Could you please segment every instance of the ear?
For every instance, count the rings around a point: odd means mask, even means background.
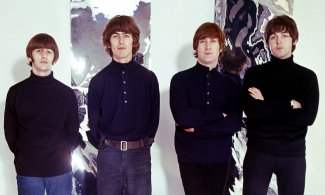
[[[296,45],[298,41],[299,40],[294,40],[296,41],[292,44],[295,45]]]
[[[32,58],[28,57],[28,62],[33,62]]]

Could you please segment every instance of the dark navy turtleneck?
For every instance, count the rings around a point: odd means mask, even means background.
[[[53,76],[53,71],[49,76],[41,77],[36,75],[31,71],[30,77],[10,88],[7,95],[4,122],[5,135],[10,149],[15,154],[15,166],[18,175],[28,176],[43,177],[55,176],[71,171],[71,151],[81,142],[81,135],[79,134],[78,107],[76,98],[72,89],[57,80]]]
[[[244,79],[242,93],[242,102],[245,113],[247,116],[247,125],[248,147],[264,152],[275,155],[286,156],[301,156],[305,155],[305,138],[307,131],[307,127],[313,124],[317,114],[319,98],[319,92],[317,78],[314,72],[295,63],[292,56],[286,59],[279,59],[273,56],[270,61],[265,64],[252,67],[247,70]],[[255,87],[259,89],[264,97],[264,101],[256,100],[250,96],[247,90],[250,87]],[[302,109],[292,109],[290,102],[293,99],[301,103]]]

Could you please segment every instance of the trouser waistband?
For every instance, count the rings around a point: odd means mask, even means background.
[[[103,143],[107,146],[119,149],[122,151],[125,151],[133,149],[137,149],[145,147],[151,145],[154,141],[154,139],[152,138],[148,138],[132,141],[122,141],[114,140],[106,138],[103,141]]]

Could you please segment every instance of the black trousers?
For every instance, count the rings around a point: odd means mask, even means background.
[[[306,164],[305,156],[297,157],[290,157],[276,156],[263,153],[250,149],[248,149],[245,156],[243,168],[243,177],[244,181],[243,188],[243,195],[266,195],[271,178],[273,173],[277,176],[278,195],[303,195],[304,193],[305,180]]]
[[[191,163],[179,163],[180,172],[185,193],[185,195],[223,195],[226,190],[226,186],[229,166],[229,162],[228,164],[213,163],[211,164]]]

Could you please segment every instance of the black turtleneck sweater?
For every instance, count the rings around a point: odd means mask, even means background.
[[[71,171],[71,151],[78,145],[80,140],[78,114],[78,107],[76,97],[72,89],[57,80],[53,76],[53,72],[48,76],[44,77],[40,77],[31,72],[31,76],[23,81],[11,87],[8,92],[6,102],[4,121],[5,136],[10,149],[15,154],[15,167],[18,175],[38,177],[48,177],[60,175]]]
[[[293,56],[287,59],[281,60],[272,56],[271,61],[265,64],[252,67],[248,69],[245,75],[243,85],[243,105],[244,111],[247,116],[247,126],[248,148],[252,148],[256,150],[274,155],[285,156],[305,156],[305,138],[307,131],[307,127],[313,124],[317,114],[319,98],[319,91],[317,78],[314,72],[293,62]],[[259,89],[264,97],[264,101],[256,100],[249,95],[248,87],[255,87]],[[290,102],[293,99],[301,103],[302,109],[292,109]]]
[[[89,118],[90,134],[94,140],[92,144],[97,147],[100,139],[104,138],[108,138],[121,141],[132,141],[147,138],[154,138],[159,125],[159,117],[160,99],[158,81],[154,73],[132,60],[128,63],[120,63],[113,61],[96,75],[92,79],[89,86],[88,99],[88,114]]]
[[[239,104],[239,88],[231,78],[219,72],[215,68],[211,70],[207,67],[197,63],[194,67],[180,72],[174,75],[171,81],[170,88],[170,105],[172,113],[176,123],[175,140],[175,147],[179,162],[184,163],[228,163],[231,157],[232,135],[241,129],[241,110]],[[186,132],[183,128],[195,128],[194,133]],[[227,113],[227,117],[223,117],[223,113]]]

